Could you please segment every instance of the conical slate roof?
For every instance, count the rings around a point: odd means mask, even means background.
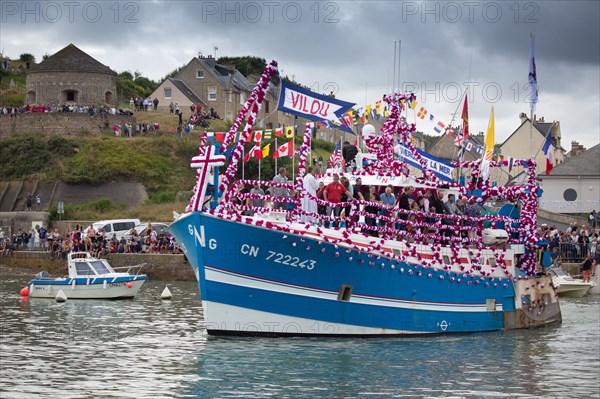
[[[32,66],[27,73],[48,72],[77,72],[98,73],[116,75],[118,74],[107,66],[102,64],[81,50],[72,43],[46,59],[39,64]]]

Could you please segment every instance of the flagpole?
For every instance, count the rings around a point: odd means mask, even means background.
[[[279,173],[278,170],[278,156],[273,158],[275,159],[275,172],[276,174]],[[279,146],[278,148],[277,141],[277,137],[275,137],[275,150],[277,153]]]
[[[400,79],[401,65],[401,40],[399,40],[398,45],[398,83],[398,92],[400,92],[401,83]]]
[[[295,157],[294,155],[296,154],[292,154],[292,181],[294,184],[295,186]],[[294,140],[292,137],[292,148],[294,148]]]
[[[246,179],[245,178],[245,162],[243,162],[245,150],[242,146],[242,180]]]
[[[394,41],[394,63],[393,74],[392,89],[392,93],[395,92],[396,82],[396,60],[397,56],[396,52],[397,48],[397,41]]]
[[[538,93],[537,74],[534,56],[535,48],[535,38],[531,32],[530,35],[530,43],[529,60],[528,64],[529,68],[528,79],[530,89],[530,155],[533,160],[533,134],[534,112],[536,104],[538,101]]]

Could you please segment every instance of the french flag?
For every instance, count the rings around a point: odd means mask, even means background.
[[[554,161],[552,141],[552,130],[551,128],[545,139],[544,143],[542,147],[542,150],[545,155],[546,161],[546,175],[549,175],[550,173],[553,168]]]

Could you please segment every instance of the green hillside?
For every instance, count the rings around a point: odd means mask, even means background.
[[[102,200],[82,206],[70,206],[63,218],[86,219],[124,217],[134,217],[169,220],[172,210],[181,210],[183,205],[175,203],[179,191],[190,191],[195,183],[195,172],[189,165],[190,159],[197,154],[200,132],[193,132],[188,136],[180,137],[175,135],[129,138],[103,136],[51,137],[35,134],[12,136],[1,140],[0,153],[0,180],[27,180],[60,181],[71,183],[99,184],[114,181],[133,181],[143,183],[150,197],[145,206],[128,208]],[[238,167],[236,178],[257,179],[259,171],[258,160],[254,159]],[[327,160],[335,144],[314,140],[313,155]],[[275,160],[271,157],[261,160],[260,171],[262,180],[270,180],[275,174]],[[292,167],[290,157],[278,159],[278,166]],[[298,136],[297,145],[302,140]],[[247,151],[253,145],[247,145]]]

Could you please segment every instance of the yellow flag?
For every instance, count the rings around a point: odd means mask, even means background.
[[[486,136],[485,143],[485,160],[491,161],[493,156],[495,139],[494,134],[495,129],[494,126],[494,110],[492,106],[492,111],[490,120]]]
[[[293,138],[294,136],[294,131],[295,127],[293,126],[289,126],[285,128],[285,137],[288,138]]]
[[[414,98],[410,104],[410,109],[414,110],[417,104],[416,98],[415,100]]]
[[[262,158],[260,159],[268,157],[270,153],[270,144],[272,143],[268,143],[261,151],[262,151]]]

